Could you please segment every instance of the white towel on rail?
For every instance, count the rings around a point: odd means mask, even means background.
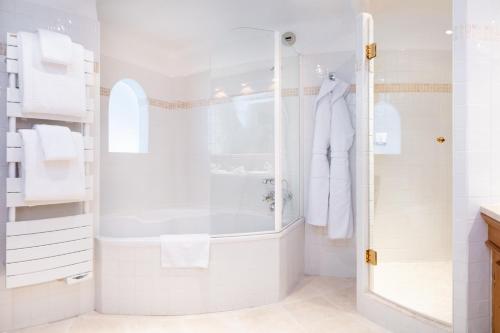
[[[168,268],[208,268],[209,263],[210,241],[210,236],[207,234],[181,234],[177,235],[160,235],[161,245],[161,266]]]
[[[76,159],[65,161],[45,161],[40,141],[36,131],[31,129],[19,130],[22,140],[23,151],[21,165],[21,175],[23,184],[24,196],[27,205],[37,205],[60,201],[81,201],[85,199],[85,178],[83,138],[81,134],[73,132],[72,133],[77,155]]]
[[[62,126],[40,124],[36,124],[34,127],[40,140],[44,156],[44,160],[49,161],[71,160],[77,158],[75,143],[71,131],[68,127]]]
[[[72,62],[73,52],[73,44],[69,36],[64,34],[48,30],[42,29],[38,29],[39,43],[40,41],[41,58],[43,62],[50,63],[67,66]]]
[[[72,43],[72,54],[71,63],[66,66],[43,62],[41,52],[38,34],[26,32],[18,32],[18,39],[19,61],[18,59],[19,78],[22,112],[27,115],[61,115],[79,119],[86,113],[86,93],[84,67],[84,50],[81,45]]]

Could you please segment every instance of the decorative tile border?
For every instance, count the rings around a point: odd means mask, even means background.
[[[303,95],[306,96],[314,96],[318,95],[320,90],[320,86],[310,86],[308,87],[304,87],[303,90]],[[356,86],[357,85],[353,84],[350,87],[350,93],[355,93],[356,91]]]
[[[284,88],[286,89],[282,89],[282,97],[291,97],[298,96],[299,92],[299,88]]]
[[[452,93],[452,84],[424,83],[396,83],[394,84],[375,84],[374,89],[375,93]],[[319,93],[320,87],[318,86],[312,86],[308,87],[304,87],[304,96],[315,96]],[[356,85],[352,84],[350,88],[351,93],[356,93]]]
[[[458,25],[454,26],[453,33],[455,39],[470,39],[480,41],[493,41],[500,42],[500,28],[494,23],[491,24],[468,24]]]
[[[446,84],[412,83],[403,83],[399,84],[375,84],[375,93],[452,93],[452,84]],[[152,98],[148,99],[149,105],[167,110],[187,110],[205,107],[221,104],[230,103],[234,97],[247,96],[247,95],[235,95],[226,97],[207,99],[202,99],[187,101],[177,100],[179,101],[170,101]],[[315,96],[319,93],[320,87],[318,86],[309,86],[303,88],[303,92],[304,96]],[[299,95],[299,88],[287,88],[282,90],[282,97],[294,97]],[[109,97],[110,93],[110,88],[101,87],[100,94],[104,97]],[[356,93],[356,85],[350,85],[350,93]],[[268,92],[272,92],[272,90],[267,90],[265,91],[259,91],[249,95],[253,95]]]
[[[110,90],[110,88],[100,87],[100,95],[104,97],[109,97],[110,95],[111,88]]]
[[[306,96],[314,96],[318,95],[320,88],[319,86],[310,86],[308,87],[304,87],[303,90],[303,94]]]
[[[425,83],[401,83],[399,84],[375,84],[374,89],[375,93],[452,93],[452,84]]]

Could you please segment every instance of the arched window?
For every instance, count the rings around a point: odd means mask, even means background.
[[[108,116],[108,145],[109,152],[134,153],[148,153],[149,122],[148,111],[148,102],[147,97],[143,89],[136,81],[129,79],[124,79],[117,82],[113,87],[110,94]]]

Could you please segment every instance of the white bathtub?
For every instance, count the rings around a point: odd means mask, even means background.
[[[136,216],[107,216],[101,217],[100,226],[100,235],[104,237],[157,237],[162,234],[174,234],[207,233],[213,235],[220,235],[240,233],[265,232],[274,230],[274,220],[272,214],[258,214],[250,212],[238,212],[219,210],[214,212],[204,209],[167,209],[163,210],[154,210],[139,214]]]
[[[96,240],[96,308],[99,312],[112,314],[163,315],[192,314],[232,310],[277,302],[284,297],[303,276],[304,231],[303,220],[298,220],[279,233],[270,232],[254,233],[250,235],[231,235],[232,232],[264,231],[272,229],[274,223],[271,217],[248,214],[231,214],[222,212],[212,215],[202,210],[154,211],[135,217],[103,217],[100,224],[100,236]],[[159,235],[166,233],[194,233],[207,232],[212,234],[209,269],[168,269],[160,267],[160,246]]]

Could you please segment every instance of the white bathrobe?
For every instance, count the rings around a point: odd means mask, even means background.
[[[351,182],[349,166],[349,151],[354,141],[354,131],[351,121],[350,113],[345,101],[345,97],[350,85],[338,79],[334,81],[326,78],[322,85],[315,104],[315,124],[313,140],[311,171],[309,191],[307,222],[312,225],[321,226],[328,226],[328,234],[330,239],[340,239],[351,238],[353,234],[353,219],[351,191]]]

